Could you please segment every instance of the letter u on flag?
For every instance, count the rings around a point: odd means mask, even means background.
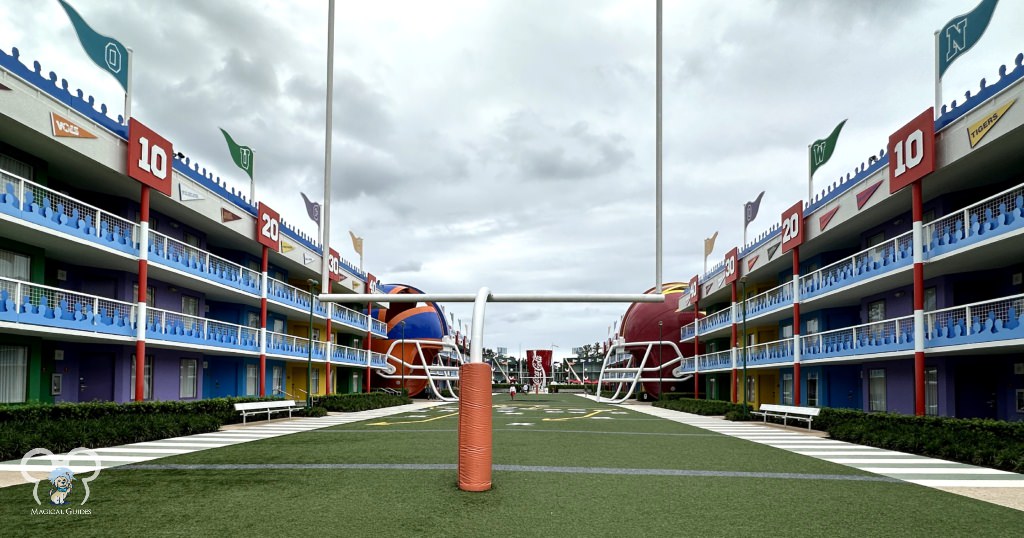
[[[704,254],[705,258],[710,255],[714,248],[715,242],[719,233],[717,230],[712,236],[704,240]]]
[[[94,31],[74,9],[63,0],[59,0],[61,5],[66,12],[74,28],[83,48],[92,61],[116,78],[127,93],[129,76],[128,69],[128,50],[117,40]]]
[[[252,149],[247,146],[239,146],[226,131],[221,128],[223,134],[228,145],[229,150],[233,160],[237,166],[247,173],[251,180],[253,177],[253,173],[254,157]]]
[[[354,250],[361,256],[363,255],[363,238],[357,236],[351,231],[349,231],[352,242]]]
[[[744,225],[745,227],[756,218],[762,198],[766,191],[762,191],[755,200],[746,203],[744,207]]]
[[[833,153],[841,130],[847,120],[845,119],[838,124],[827,138],[814,141],[811,145],[809,153],[810,169],[811,177],[817,169],[825,164],[829,160]]]
[[[320,203],[311,201],[304,193],[300,192],[305,204],[308,216],[312,220],[319,226],[321,222],[320,217],[321,211],[321,207]]]
[[[941,78],[951,63],[957,59],[978,42],[987,28],[999,0],[982,0],[974,10],[956,17],[947,22],[938,32],[938,56],[937,61],[939,76]]]

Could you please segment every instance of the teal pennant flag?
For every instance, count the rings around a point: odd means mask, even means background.
[[[127,93],[129,76],[128,69],[128,50],[117,40],[94,31],[74,9],[63,0],[59,0],[60,4],[64,8],[74,28],[83,48],[92,61],[115,77]]]
[[[978,42],[987,28],[999,0],[982,0],[980,4],[971,11],[954,18],[944,25],[938,34],[938,60],[939,77],[941,78],[951,63],[960,57]]]
[[[827,138],[814,141],[811,145],[809,153],[810,165],[810,173],[812,177],[817,169],[825,164],[831,157],[833,153],[841,130],[847,120],[845,119],[838,124]]]
[[[239,146],[223,128],[220,129],[224,136],[228,145],[231,156],[236,165],[248,174],[251,180],[253,177],[253,152],[251,148],[247,146]]]

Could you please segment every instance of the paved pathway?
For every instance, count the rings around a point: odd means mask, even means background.
[[[159,458],[264,439],[405,413],[419,411],[444,404],[444,401],[417,401],[411,404],[349,413],[333,413],[323,417],[280,420],[228,425],[220,431],[105,448],[93,449],[100,456],[100,469],[143,462]],[[95,470],[96,463],[92,458],[75,456],[69,461],[66,454],[34,456],[29,461],[33,474],[38,476],[58,466],[67,466],[75,473]],[[26,482],[21,475],[21,461],[0,462],[0,488]]]
[[[821,437],[821,432],[805,432],[795,429],[784,429],[755,422],[733,422],[719,418],[702,416],[645,405],[623,405],[631,410],[777,448],[908,482],[968,496],[1024,510],[1024,475],[1010,472],[849,443]],[[999,487],[1002,491],[992,491]]]

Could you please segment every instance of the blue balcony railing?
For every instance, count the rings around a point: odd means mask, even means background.
[[[731,306],[702,318],[697,321],[699,334],[703,335],[709,332],[731,324],[733,323],[732,308]]]
[[[1010,340],[1024,338],[1024,315],[1024,293],[1003,298],[929,312],[925,314],[925,347],[929,348]]]
[[[800,276],[801,302],[835,290],[846,288],[860,282],[894,270],[912,265],[913,251],[913,243],[912,232],[907,232],[890,240],[864,250],[806,275]]]
[[[1018,185],[974,204],[964,209],[950,214],[931,222],[924,227],[923,232],[925,250],[923,255],[926,260],[979,242],[1024,228],[1024,185]]]
[[[732,367],[732,350],[721,351],[700,355],[698,363],[701,371],[727,369]]]
[[[862,355],[908,351],[914,351],[914,324],[912,315],[860,325],[802,336],[801,337],[801,360],[805,361]]]
[[[97,297],[17,280],[0,277],[0,321],[30,325],[130,337],[135,335],[135,304]]]
[[[746,318],[749,320],[755,317],[775,311],[785,307],[792,307],[793,298],[792,287],[792,280],[779,286],[749,298],[746,301]]]
[[[146,340],[164,341],[254,352],[259,351],[259,329],[247,327],[155,308],[146,308]]]

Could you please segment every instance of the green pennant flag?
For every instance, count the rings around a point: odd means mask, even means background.
[[[128,50],[119,41],[95,32],[74,9],[63,0],[58,0],[66,12],[74,28],[82,46],[92,61],[115,77],[127,92],[129,75],[128,70]]]
[[[812,177],[817,169],[825,164],[831,157],[835,148],[839,134],[846,121],[845,119],[838,124],[827,138],[816,140],[810,145],[809,151],[810,173]]]
[[[254,157],[252,149],[247,146],[239,146],[223,128],[220,129],[224,136],[228,145],[232,158],[237,166],[246,172],[251,180],[253,177],[253,163]]]
[[[951,63],[961,56],[978,42],[986,29],[991,19],[998,0],[982,0],[974,10],[954,18],[945,24],[938,33],[938,63],[939,77],[941,78]]]

